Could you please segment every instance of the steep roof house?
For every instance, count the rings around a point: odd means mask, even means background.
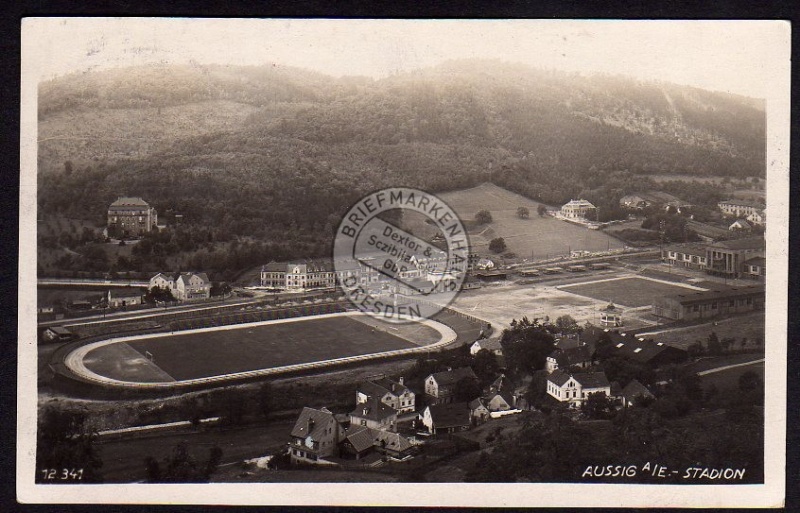
[[[481,398],[477,398],[469,403],[470,415],[473,423],[479,424],[484,422],[490,418],[490,412]]]
[[[547,356],[546,363],[546,369],[550,372],[560,368],[566,370],[573,366],[582,368],[586,368],[590,366],[592,362],[592,358],[588,345],[580,345],[582,346],[563,348],[557,348]]]
[[[471,422],[471,409],[469,403],[457,403],[437,404],[426,407],[422,416],[422,421],[431,434],[451,433],[469,429]]]
[[[385,377],[362,381],[357,387],[356,392],[356,405],[360,404],[367,403],[370,397],[378,398],[382,403],[394,409],[400,414],[412,412],[415,410],[415,396],[414,392],[404,385],[403,378],[398,381],[391,380]]]
[[[622,398],[624,406],[633,406],[643,399],[652,399],[654,396],[647,387],[635,379],[632,379],[622,390],[619,395]]]
[[[182,300],[209,299],[210,295],[210,282],[206,273],[182,273],[175,281],[175,286],[173,294],[177,299]]]
[[[357,459],[361,459],[371,454],[376,453],[398,459],[403,459],[415,453],[415,448],[407,438],[397,433],[378,430],[363,426],[352,426],[347,432],[341,446],[342,454]]]
[[[351,426],[359,425],[380,430],[396,431],[397,415],[397,410],[381,402],[380,397],[370,397],[365,401],[356,405],[355,409],[349,414]]]
[[[485,349],[493,353],[498,356],[502,356],[503,354],[502,346],[501,346],[499,338],[490,339],[482,338],[473,343],[470,347],[470,354],[474,356],[476,354],[481,350]]]
[[[456,385],[462,378],[472,378],[478,380],[474,372],[469,366],[431,374],[425,379],[425,393],[432,404],[441,404],[453,402],[456,391]]]
[[[166,289],[172,291],[175,285],[175,278],[171,275],[160,272],[150,278],[149,283],[149,289],[155,288],[159,288]]]
[[[326,458],[338,456],[339,452],[338,444],[344,439],[344,431],[330,410],[323,408],[318,410],[308,407],[304,407],[291,432],[291,439],[288,450],[292,463],[321,464],[329,464]]]

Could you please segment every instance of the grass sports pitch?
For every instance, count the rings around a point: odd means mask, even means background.
[[[582,284],[566,285],[557,287],[561,290],[572,293],[629,307],[639,307],[653,304],[654,300],[658,297],[670,295],[694,292],[698,290],[639,277],[630,277]]]
[[[364,322],[345,316],[325,318],[238,328],[144,339],[126,342],[139,355],[152,354],[156,366],[176,380],[185,380],[330,359],[415,347],[412,343],[391,333],[375,328],[368,322]],[[127,370],[125,365],[109,365],[95,366],[93,370],[116,379],[137,381],[137,375]],[[92,350],[87,356],[94,360],[109,360],[121,354],[111,345]],[[438,338],[437,331],[426,326],[416,326],[430,330]]]

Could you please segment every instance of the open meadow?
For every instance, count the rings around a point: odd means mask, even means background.
[[[623,248],[622,242],[598,230],[592,230],[560,220],[548,215],[538,216],[537,211],[539,203],[490,183],[485,183],[472,188],[444,193],[437,195],[449,205],[466,224],[471,225],[476,213],[481,210],[489,211],[494,221],[484,226],[469,226],[471,250],[481,254],[491,254],[488,249],[489,241],[500,236],[505,240],[507,251],[515,253],[518,258],[529,258],[544,259],[568,254],[572,251],[578,250],[595,252]],[[422,236],[430,236],[432,228],[417,221],[406,220],[415,234]],[[529,211],[529,218],[520,218],[517,214],[518,207],[526,207]]]

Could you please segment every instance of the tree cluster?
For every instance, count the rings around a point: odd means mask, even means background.
[[[508,366],[509,373],[518,376],[523,376],[543,368],[547,357],[554,349],[554,337],[538,320],[530,321],[526,316],[519,320],[512,320],[511,326],[504,331],[501,337],[501,343]]]

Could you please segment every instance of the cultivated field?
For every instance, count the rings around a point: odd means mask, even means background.
[[[520,258],[531,258],[542,259],[569,254],[569,250],[604,251],[623,247],[622,242],[599,231],[585,228],[547,216],[541,217],[536,213],[539,203],[489,183],[468,189],[440,194],[441,199],[454,209],[460,218],[465,221],[472,221],[479,210],[487,210],[492,214],[493,222],[487,225],[470,229],[470,243],[473,251],[489,255],[488,246],[490,240],[497,237],[503,237],[509,251],[515,253]],[[410,227],[416,235],[425,236],[430,227],[423,226],[418,222]],[[517,207],[527,207],[531,216],[527,219],[520,219],[517,215]]]
[[[137,340],[122,344],[112,344],[89,351],[84,361],[89,369],[115,379],[135,381],[166,381],[165,375],[175,380],[185,380],[323,360],[402,349],[439,341],[439,333],[431,327],[413,325],[412,343],[376,321],[369,323],[343,316],[325,318],[186,334]],[[145,371],[140,368],[154,366],[142,358],[147,351],[152,354],[158,370]]]
[[[652,305],[656,298],[668,295],[696,292],[704,289],[687,285],[671,284],[640,277],[623,277],[606,279],[580,284],[561,285],[559,288],[568,292],[633,308]]]

